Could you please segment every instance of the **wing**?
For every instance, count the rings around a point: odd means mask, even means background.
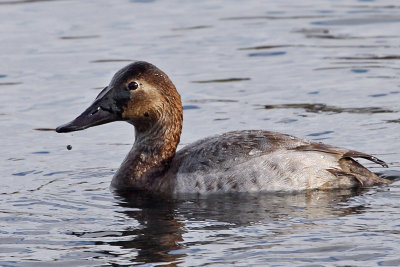
[[[332,174],[339,179],[346,177],[357,180],[361,186],[368,186],[379,183],[390,183],[390,181],[379,177],[354,160],[353,158],[364,158],[381,165],[387,167],[385,162],[371,155],[364,153],[300,139],[292,136],[275,132],[267,131],[247,130],[249,131],[234,131],[206,138],[189,145],[180,150],[175,157],[173,163],[181,172],[188,173],[193,173],[198,172],[207,173],[214,170],[228,170],[233,167],[242,166],[247,166],[246,162],[258,157],[269,158],[269,155],[284,153],[292,151],[302,153],[297,156],[293,154],[290,162],[281,162],[280,166],[286,166],[279,172],[289,177],[291,172],[300,175],[309,167],[316,169],[319,165],[327,171],[327,175]],[[309,158],[316,156],[315,151],[322,156],[317,160],[304,161],[304,164],[291,164],[291,162],[298,162],[307,157],[307,152],[310,152]],[[305,171],[302,175],[308,175]],[[329,156],[324,159],[324,155]]]
[[[233,159],[239,164],[254,158],[270,153],[279,149],[295,149],[296,147],[305,146],[312,143],[289,135],[269,131],[253,130],[248,130],[244,131],[234,131],[206,138],[186,146],[177,152],[174,161],[188,172],[203,170],[209,168],[224,166],[224,162],[230,161]]]

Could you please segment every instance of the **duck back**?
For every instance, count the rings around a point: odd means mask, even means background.
[[[361,185],[368,186],[380,183],[389,183],[368,170],[352,158],[362,157],[386,167],[385,163],[368,154],[317,143],[276,132],[266,131],[250,130],[246,131],[235,131],[209,137],[189,145],[178,151],[171,164],[168,176],[174,179],[174,193],[237,192],[266,191],[298,191],[308,189],[326,189],[349,188]]]

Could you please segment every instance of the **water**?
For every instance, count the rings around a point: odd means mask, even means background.
[[[400,6],[397,1],[244,1],[126,1],[38,1],[10,0],[0,2],[0,114],[1,132],[0,264],[6,266],[126,266],[132,264],[198,266],[206,265],[335,266],[400,266],[400,183],[399,138],[400,106]],[[53,131],[45,131],[68,121],[83,111],[110,79],[114,72],[134,59],[152,62],[170,75],[182,96],[184,107],[183,145],[214,133],[240,129],[269,129],[371,153],[389,163],[389,170],[365,163],[374,171],[396,179],[392,185],[353,191],[311,192],[296,194],[232,194],[197,198],[189,196],[167,201],[137,194],[126,195],[110,192],[109,185],[112,176],[132,144],[134,136],[132,127],[123,123],[115,123],[70,134],[57,134]]]

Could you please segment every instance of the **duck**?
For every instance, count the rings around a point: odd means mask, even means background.
[[[116,72],[109,84],[98,95],[90,106],[80,115],[70,122],[56,128],[56,132],[61,133],[73,132],[116,121],[125,121],[133,125],[135,130],[135,139],[132,148],[113,177],[111,187],[117,190],[136,190],[165,195],[174,195],[184,193],[204,194],[222,192],[228,193],[239,192],[289,192],[309,190],[330,190],[372,186],[380,184],[390,184],[391,181],[380,177],[359,163],[355,158],[363,158],[385,167],[389,167],[384,161],[365,153],[311,141],[272,131],[260,130],[244,130],[228,132],[211,136],[187,145],[177,151],[182,129],[183,111],[180,95],[170,78],[161,70],[152,64],[144,61],[135,61]]]

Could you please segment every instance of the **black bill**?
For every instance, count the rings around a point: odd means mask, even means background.
[[[56,128],[56,132],[61,133],[83,130],[87,128],[119,120],[122,120],[122,106],[117,103],[116,99],[113,95],[113,91],[106,86],[97,97],[95,101],[80,115],[72,121]]]

